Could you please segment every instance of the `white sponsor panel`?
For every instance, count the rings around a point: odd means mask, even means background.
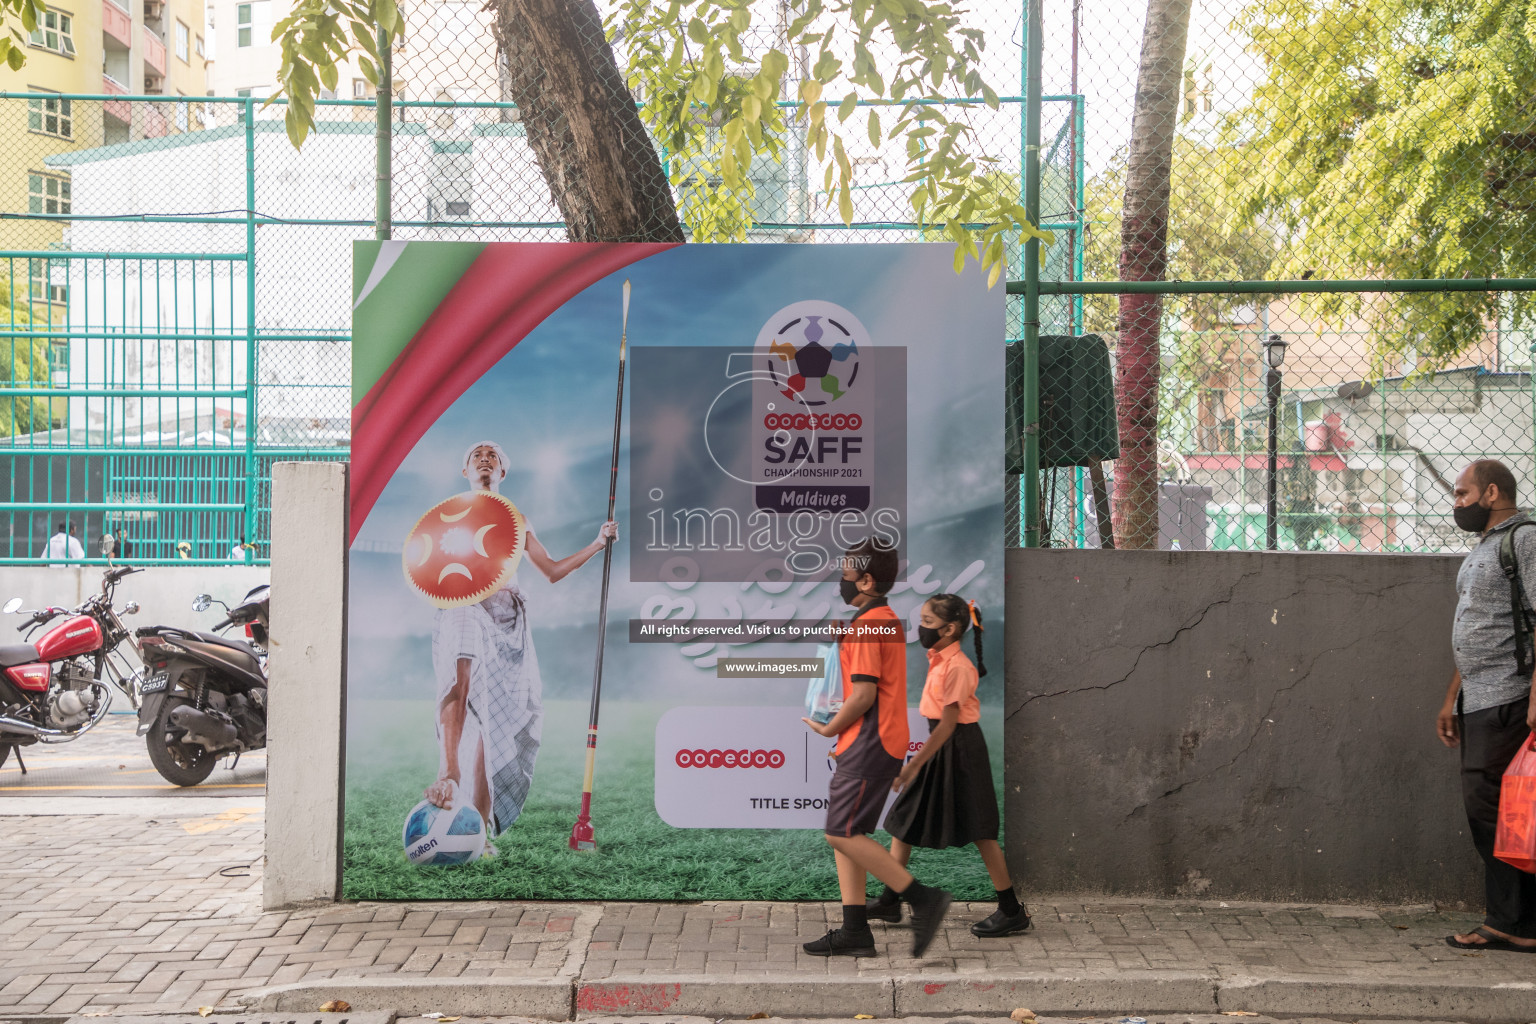
[[[826,819],[828,785],[835,765],[829,755],[836,740],[816,734],[801,721],[802,707],[727,707],[683,706],[666,711],[657,722],[655,751],[655,808],[664,822],[677,828],[754,828],[823,829]],[[910,740],[907,757],[917,753],[928,733],[927,723],[916,708],[908,708]],[[885,802],[887,811],[894,794]]]

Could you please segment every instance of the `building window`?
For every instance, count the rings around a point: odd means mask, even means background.
[[[72,16],[56,10],[47,10],[40,17],[36,28],[31,34],[30,41],[33,46],[71,57],[76,53],[72,39]]]
[[[187,25],[177,21],[175,27],[175,49],[176,55],[183,63],[190,63],[190,31]]]
[[[188,131],[190,126],[190,110],[189,105],[185,102],[178,102],[175,106],[175,123],[178,130],[182,132]]]
[[[65,275],[65,262],[46,259],[28,259],[29,294],[33,301],[45,301],[53,303],[67,303],[68,285],[55,279]]]
[[[206,58],[204,38],[200,35],[195,36],[195,46],[194,51],[199,58]]]
[[[72,126],[72,106],[70,100],[40,97],[28,99],[28,131],[69,139],[73,137]]]
[[[466,141],[432,142],[432,176],[427,203],[427,219],[433,221],[470,218],[472,214],[473,186],[473,143]]]
[[[355,78],[353,81],[353,99],[364,99],[368,98],[368,83],[365,79]]]
[[[250,47],[252,43],[252,15],[253,5],[249,3],[237,5],[237,15],[238,33],[237,46],[243,48]]]
[[[48,173],[28,172],[28,189],[29,213],[54,215],[71,213],[71,183],[69,177]]]

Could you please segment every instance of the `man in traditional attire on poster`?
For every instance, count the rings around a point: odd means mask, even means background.
[[[517,585],[515,570],[482,601],[439,608],[434,624],[433,650],[440,763],[438,779],[423,794],[436,806],[450,807],[459,799],[456,790],[468,785],[467,800],[482,814],[491,838],[509,828],[521,813],[530,788],[542,730],[542,684],[523,593]],[[566,558],[552,558],[529,527],[523,523],[523,551],[549,582],[557,582],[600,552],[618,534],[615,521],[605,521],[594,540]],[[464,459],[462,473],[475,492],[497,493],[510,465],[504,450],[496,442],[484,441],[471,446]],[[473,752],[466,760],[463,750],[472,740]],[[486,845],[486,856],[494,856],[494,846]]]

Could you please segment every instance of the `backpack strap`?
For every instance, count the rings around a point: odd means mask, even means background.
[[[1519,566],[1515,548],[1515,535],[1521,527],[1536,526],[1536,522],[1524,522],[1515,525],[1501,537],[1499,547],[1499,565],[1510,584],[1510,595],[1515,637],[1517,672],[1523,678],[1531,676],[1536,658],[1536,640],[1533,636],[1533,626],[1519,572]]]

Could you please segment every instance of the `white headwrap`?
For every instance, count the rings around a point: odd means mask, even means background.
[[[462,458],[462,467],[467,469],[475,450],[482,447],[487,447],[493,450],[501,465],[501,478],[505,479],[510,462],[504,450],[498,443],[488,440],[483,440],[470,445]]]

